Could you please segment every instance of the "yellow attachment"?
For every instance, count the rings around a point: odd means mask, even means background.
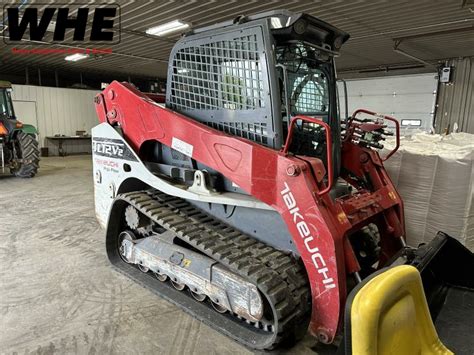
[[[355,296],[351,308],[351,323],[352,355],[376,355],[392,354],[396,355],[413,354],[454,354],[444,346],[438,337],[430,315],[419,272],[415,267],[406,265],[393,267],[370,280]]]

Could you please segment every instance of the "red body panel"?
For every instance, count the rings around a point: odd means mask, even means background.
[[[305,265],[312,289],[312,315],[310,330],[324,342],[332,342],[339,328],[346,295],[346,273],[358,271],[358,264],[347,238],[350,233],[371,222],[383,224],[388,232],[383,233],[382,249],[384,257],[390,257],[400,246],[396,240],[404,234],[401,201],[385,171],[377,153],[348,142],[343,143],[343,166],[357,176],[365,176],[369,173],[375,191],[360,190],[358,194],[351,197],[333,201],[328,194],[318,194],[326,188],[323,181],[325,170],[321,160],[314,158],[300,159],[257,144],[251,141],[223,133],[157,104],[149,97],[126,84],[114,82],[96,97],[96,109],[101,122],[120,123],[126,140],[138,153],[144,141],[155,140],[172,147],[172,139],[177,138],[193,146],[192,158],[218,171],[253,196],[276,209],[285,221]]]

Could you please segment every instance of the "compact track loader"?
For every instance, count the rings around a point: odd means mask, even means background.
[[[450,353],[437,336],[432,319],[442,317],[448,301],[459,296],[465,301],[451,305],[450,312],[461,306],[472,315],[472,301],[474,256],[454,239],[440,232],[431,244],[412,249],[405,244],[403,204],[382,163],[399,147],[382,158],[378,152],[386,136],[394,134],[399,142],[398,120],[366,110],[358,110],[347,120],[340,119],[334,59],[349,34],[309,15],[279,11],[241,18],[188,33],[177,42],[170,54],[165,105],[154,95],[142,93],[129,84],[114,82],[94,98],[100,124],[93,129],[93,154],[96,216],[106,230],[107,255],[118,270],[206,323],[250,348],[267,349],[297,341],[309,330],[321,343],[338,344],[342,353],[368,354],[385,353]],[[458,328],[472,332],[472,319],[467,312],[456,321],[467,320]],[[442,339],[449,347],[465,346],[459,342]],[[453,319],[447,316],[444,329],[453,329]]]

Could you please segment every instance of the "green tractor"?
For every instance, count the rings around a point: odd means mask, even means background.
[[[27,178],[33,177],[37,173],[39,166],[40,155],[37,137],[37,131],[35,127],[31,125],[24,124],[16,119],[14,112],[11,96],[12,87],[10,82],[0,81],[0,173],[4,173],[5,169],[9,169],[12,174],[18,177]]]

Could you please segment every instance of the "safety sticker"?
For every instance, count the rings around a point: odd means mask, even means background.
[[[179,139],[175,137],[173,137],[172,140],[172,148],[181,153],[187,156],[192,157],[193,151],[193,145],[190,144]]]

